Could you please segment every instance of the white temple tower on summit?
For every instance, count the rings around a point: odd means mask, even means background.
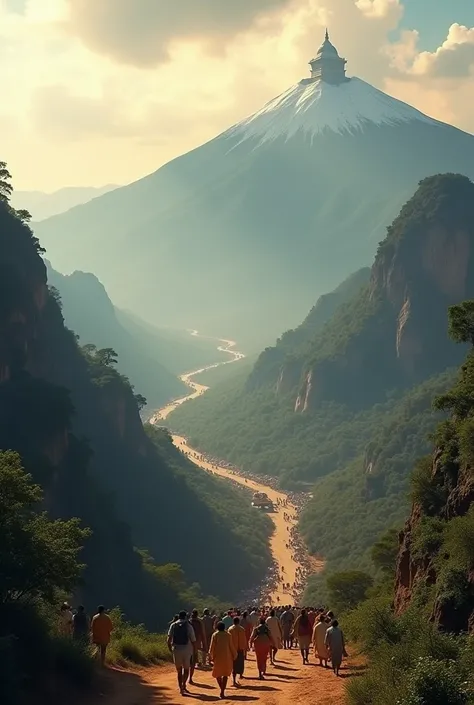
[[[349,80],[346,76],[346,59],[340,57],[337,50],[330,41],[328,31],[326,28],[325,40],[319,49],[315,58],[310,61],[311,75],[311,80],[320,80],[333,85],[339,85]]]

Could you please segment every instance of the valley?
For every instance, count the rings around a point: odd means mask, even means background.
[[[212,475],[220,477],[254,492],[265,493],[273,503],[274,511],[269,515],[274,527],[271,538],[271,551],[277,570],[278,580],[268,577],[260,597],[271,600],[275,604],[295,603],[299,601],[307,577],[310,572],[315,574],[321,571],[324,565],[324,560],[309,557],[303,544],[298,538],[297,523],[305,497],[302,493],[290,495],[277,489],[269,477],[270,485],[265,484],[263,480],[244,474],[234,467],[217,459],[208,457],[191,446],[183,436],[172,434],[173,444],[193,463],[203,470]],[[228,353],[231,357],[229,361],[216,363],[180,376],[181,380],[192,390],[190,394],[176,400],[153,414],[150,420],[151,424],[158,425],[169,417],[172,412],[186,402],[201,397],[209,388],[193,381],[193,377],[211,369],[227,364],[236,363],[245,358],[244,354],[236,350],[236,341],[217,339],[220,351]],[[192,331],[191,335],[195,337],[199,335],[198,331]]]

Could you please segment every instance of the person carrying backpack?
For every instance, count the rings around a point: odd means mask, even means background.
[[[188,692],[186,686],[190,671],[191,663],[196,637],[192,626],[188,619],[186,611],[180,611],[178,620],[170,625],[167,642],[169,650],[173,655],[173,660],[176,668],[179,688],[181,694]]]

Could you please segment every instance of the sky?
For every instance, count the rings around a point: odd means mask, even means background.
[[[308,63],[323,40],[324,28],[328,25],[332,41],[347,60],[348,75],[356,75],[434,117],[474,133],[474,0],[0,0],[0,160],[7,160],[16,189],[51,191],[67,186],[99,186],[109,183],[127,184],[157,169],[164,163],[214,137],[308,74]]]

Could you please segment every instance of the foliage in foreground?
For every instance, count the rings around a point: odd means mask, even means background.
[[[53,606],[59,591],[68,591],[78,582],[83,566],[77,561],[83,540],[88,536],[87,530],[81,529],[77,520],[51,521],[45,513],[38,512],[38,505],[42,498],[41,490],[24,471],[18,453],[0,452],[0,672],[0,689],[3,704],[17,703],[23,690],[32,688],[48,673],[62,674],[76,685],[87,685],[92,678],[93,666],[88,651],[77,644],[66,642],[57,635],[57,626],[51,616],[55,611]]]
[[[392,608],[393,589],[387,590],[389,572],[390,540],[381,541],[371,554],[386,566],[383,580],[370,597],[348,615],[346,621],[348,635],[360,645],[368,657],[368,670],[363,676],[349,683],[347,690],[349,705],[472,705],[474,701],[474,641],[466,633],[472,622],[473,602],[472,572],[474,565],[474,506],[470,504],[472,497],[472,470],[474,463],[472,448],[474,404],[474,301],[467,301],[449,309],[449,327],[451,336],[458,342],[470,342],[472,347],[453,387],[436,401],[438,408],[451,411],[450,417],[440,424],[433,438],[436,450],[433,458],[425,458],[418,462],[412,477],[412,498],[417,509],[412,518],[409,548],[412,562],[418,568],[417,581],[411,587],[408,606],[402,615],[396,616]],[[456,503],[456,497],[463,491],[463,503]]]
[[[149,633],[143,625],[133,625],[125,620],[119,608],[116,608],[109,613],[114,625],[111,642],[107,656],[108,662],[120,666],[126,666],[131,664],[145,666],[171,660],[166,640],[166,635]]]

